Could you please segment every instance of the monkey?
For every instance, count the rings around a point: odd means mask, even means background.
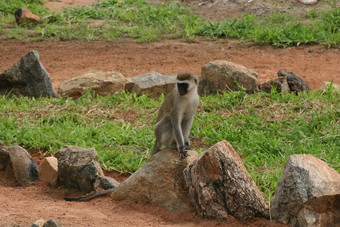
[[[115,187],[113,188],[111,188],[106,190],[95,192],[86,196],[82,197],[73,198],[69,198],[67,197],[63,199],[66,201],[83,201],[92,199],[98,196],[104,195],[114,191],[117,188]]]
[[[154,147],[151,156],[157,153],[163,145],[169,148],[177,148],[181,158],[187,157],[187,150],[191,150],[190,145],[189,136],[193,121],[194,116],[197,110],[199,103],[199,97],[197,92],[198,84],[198,78],[191,73],[185,72],[177,75],[175,87],[172,90],[166,97],[159,111],[154,128],[154,132],[156,139]]]

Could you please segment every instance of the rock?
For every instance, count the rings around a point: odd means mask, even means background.
[[[76,190],[86,193],[88,193],[95,189],[94,184],[98,177],[104,175],[97,158],[97,153],[95,149],[91,148],[87,149],[74,146],[65,146],[57,152],[56,156],[58,160],[58,172],[59,182],[63,184],[66,188]]]
[[[2,95],[10,93],[12,95],[20,95],[37,98],[42,96],[43,97],[56,97],[56,94],[51,82],[49,75],[41,63],[39,57],[39,53],[36,51],[32,51],[24,56],[9,69],[5,70],[0,76],[0,95]]]
[[[30,227],[43,227],[45,223],[45,220],[44,219],[40,219],[36,221],[32,224],[32,226]]]
[[[43,227],[58,227],[59,226],[57,222],[52,218],[50,219],[44,223]]]
[[[304,154],[290,156],[285,166],[276,188],[275,194],[272,201],[271,206],[272,218],[278,222],[292,226],[333,226],[340,225],[340,174],[329,166],[324,162],[310,155]]]
[[[299,2],[305,4],[310,5],[314,5],[318,3],[318,0],[299,0]]]
[[[40,17],[34,14],[27,8],[20,8],[16,10],[14,14],[15,14],[15,18],[18,25],[26,23],[31,23],[29,22],[35,23],[39,23],[41,21]]]
[[[237,91],[241,90],[240,86],[244,88],[247,93],[253,93],[257,88],[257,74],[249,70],[243,66],[230,62],[222,60],[217,60],[209,63],[202,67],[202,76],[200,81],[198,90],[200,95],[205,95],[214,94],[218,92],[222,93],[227,90]]]
[[[291,72],[287,73],[282,71],[278,71],[278,73],[277,73],[279,78],[282,77],[287,77],[287,81],[289,86],[289,88],[291,92],[295,92],[296,94],[300,92],[308,92],[310,89],[307,83],[299,77],[293,73]]]
[[[125,88],[128,92],[132,93],[136,93],[137,95],[141,95],[146,93],[150,94],[151,97],[155,98],[159,97],[162,93],[169,93],[174,86],[176,82],[176,75],[169,76],[165,76],[159,73],[155,72],[151,72],[151,73],[144,74],[137,77],[131,78],[129,78],[126,82]]]
[[[38,180],[38,167],[32,158],[26,150],[19,146],[11,146],[13,147],[8,147],[9,159],[10,163],[9,161],[8,171],[10,174],[15,176],[16,181],[17,185],[21,186],[25,186],[29,185],[32,181]]]
[[[39,166],[39,179],[47,184],[51,187],[56,187],[58,184],[58,162],[57,158],[53,157],[45,157],[41,162]]]
[[[340,90],[340,85],[336,84],[332,82],[330,82],[324,81],[322,85],[321,90],[323,90],[325,92],[329,90],[330,88],[334,91],[336,90]],[[332,87],[329,86],[333,85],[332,86]]]
[[[97,181],[96,184],[99,184],[94,187],[97,188],[103,188],[105,190],[113,188],[117,188],[118,187],[120,183],[113,179],[114,178],[103,176],[99,176]]]
[[[118,187],[112,194],[114,199],[119,200],[127,199],[136,202],[149,203],[163,207],[170,211],[179,211],[177,212],[193,211],[193,206],[189,198],[188,191],[184,180],[183,169],[197,157],[197,153],[193,151],[188,151],[188,157],[181,160],[178,151],[174,149],[164,149],[151,157],[145,165],[144,165],[123,182]]]
[[[231,146],[227,141],[221,141],[204,152],[190,165],[184,170],[186,182],[188,186],[192,201],[195,206],[197,211],[205,218],[222,220],[227,219],[228,213],[241,221],[245,221],[257,217],[263,217],[267,218],[269,215],[269,211],[267,202],[248,173],[236,151]]]
[[[0,141],[0,170],[5,170],[8,164],[9,160],[9,153],[7,149],[8,149],[7,146]]]
[[[124,76],[120,73],[111,71],[111,72],[92,71],[71,79],[65,81],[60,84],[58,92],[60,94],[65,94],[75,99],[76,99],[85,94],[87,90],[91,88],[91,93],[101,96],[106,96],[111,95],[118,91],[124,91],[124,85],[125,81]]]
[[[268,93],[270,93],[273,88],[279,93],[285,93],[285,94],[290,92],[289,86],[287,81],[287,77],[279,77],[265,82],[260,84],[259,87],[259,89]]]

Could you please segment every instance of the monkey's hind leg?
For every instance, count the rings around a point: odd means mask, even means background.
[[[174,140],[174,137],[172,131],[172,125],[170,117],[166,116],[168,117],[165,117],[155,125],[155,133],[156,141],[153,150],[152,155],[153,155],[159,151],[161,150],[162,145],[167,146]]]

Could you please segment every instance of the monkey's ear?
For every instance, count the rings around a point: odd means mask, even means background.
[[[197,85],[198,83],[198,79],[195,75],[194,77],[194,81]]]

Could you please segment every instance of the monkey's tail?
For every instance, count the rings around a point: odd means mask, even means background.
[[[95,192],[89,195],[83,197],[69,198],[67,197],[63,199],[66,201],[81,201],[90,200],[98,196],[104,195],[114,191],[117,188],[111,188],[109,189],[97,192]]]

